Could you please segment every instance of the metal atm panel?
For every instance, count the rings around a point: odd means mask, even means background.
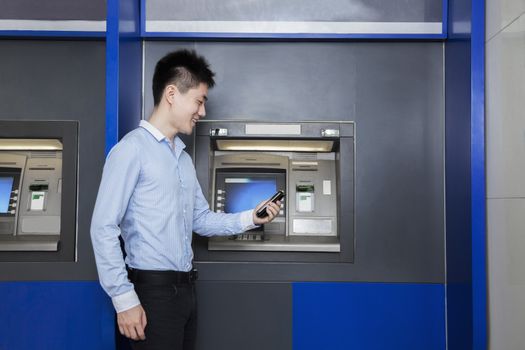
[[[196,259],[204,256],[223,261],[233,260],[250,261],[339,261],[352,262],[353,253],[354,151],[353,123],[335,122],[320,123],[312,122],[290,123],[259,123],[236,121],[211,121],[198,124],[196,139],[196,169],[205,169],[203,161],[208,162],[208,196],[213,211],[227,212],[228,202],[238,200],[237,196],[225,191],[226,181],[238,181],[234,179],[224,177],[224,173],[236,174],[240,181],[253,182],[256,176],[272,172],[282,172],[285,182],[274,188],[270,187],[264,195],[268,197],[279,188],[286,192],[281,213],[273,222],[258,229],[230,237],[211,237],[203,244],[203,239],[196,238]],[[344,217],[340,216],[342,212],[349,213]],[[198,154],[207,156],[199,159]],[[280,183],[276,176],[274,183]],[[207,151],[200,147],[210,147]],[[346,162],[341,164],[341,158]]]
[[[76,261],[76,229],[78,145],[78,123],[73,121],[0,121],[0,262]]]
[[[62,166],[62,143],[58,140],[5,139],[0,141],[0,222],[4,224],[0,226],[0,251],[58,251],[60,232]]]

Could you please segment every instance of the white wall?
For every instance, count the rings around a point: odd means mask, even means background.
[[[487,0],[486,66],[487,187],[489,311],[489,344],[491,350],[525,350],[525,0]]]

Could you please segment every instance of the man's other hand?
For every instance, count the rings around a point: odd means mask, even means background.
[[[281,201],[277,201],[276,203],[270,202],[267,207],[266,210],[268,214],[268,216],[261,218],[257,217],[256,214],[257,210],[259,209],[267,203],[267,199],[257,205],[253,212],[253,221],[255,225],[261,225],[270,222],[278,215],[281,208]]]
[[[146,314],[144,310],[140,304],[136,306],[123,312],[117,313],[117,320],[118,326],[120,333],[128,338],[135,340],[145,340],[145,335],[144,331],[147,324]]]

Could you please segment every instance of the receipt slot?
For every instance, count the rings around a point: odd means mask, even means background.
[[[195,144],[195,161],[201,184],[206,184],[211,209],[220,213],[234,213],[253,208],[260,202],[270,197],[278,190],[284,191],[285,195],[280,212],[272,222],[250,231],[229,237],[211,237],[206,242],[207,253],[203,253],[202,245],[197,255],[227,260],[227,256],[246,260],[305,261],[353,261],[354,207],[354,123],[339,122],[259,123],[235,121],[207,121],[198,123]]]

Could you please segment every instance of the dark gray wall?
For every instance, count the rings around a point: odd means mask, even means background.
[[[404,42],[294,43],[240,42],[236,43],[147,42],[145,58],[145,108],[148,114],[152,107],[151,88],[152,71],[157,60],[169,51],[184,47],[194,48],[208,58],[217,75],[217,86],[208,94],[207,119],[241,118],[251,120],[285,121],[310,120],[344,120],[356,122],[356,225],[355,264],[291,263],[198,263],[203,280],[280,281],[351,281],[444,283],[445,279],[444,266],[444,171],[443,48],[441,43]]]
[[[260,0],[256,1],[232,0],[215,1],[211,0],[147,0],[146,5],[146,20],[210,21],[334,21],[351,22],[357,21],[388,22],[440,22],[442,18],[442,0],[326,0],[322,1],[312,0]]]
[[[198,286],[199,322],[199,349],[290,349],[289,338],[292,332],[288,314],[292,300],[293,281],[350,281],[436,283],[445,283],[444,252],[444,103],[443,90],[443,44],[436,42],[325,42],[321,43],[289,42],[155,42],[145,44],[145,111],[146,117],[152,109],[151,80],[154,66],[158,59],[168,52],[182,47],[193,48],[207,57],[216,73],[217,86],[210,91],[207,106],[207,119],[244,119],[258,121],[343,120],[356,122],[356,159],[355,248],[354,263],[285,263],[196,261],[200,278]],[[261,333],[267,333],[268,337],[261,339]]]
[[[105,43],[101,41],[16,41],[6,40],[0,42],[0,82],[0,120],[79,120],[79,147],[78,238],[77,242],[78,258],[77,263],[0,263],[0,280],[75,280],[96,279],[96,271],[89,233],[89,229],[92,211],[96,197],[104,160],[105,120]]]
[[[223,282],[198,282],[196,290],[198,299],[198,328],[197,349],[248,349],[252,350],[285,349],[292,349],[292,286],[287,283],[255,283]]]
[[[40,20],[106,20],[106,0],[47,0],[43,1],[39,0],[0,0],[0,19]]]

